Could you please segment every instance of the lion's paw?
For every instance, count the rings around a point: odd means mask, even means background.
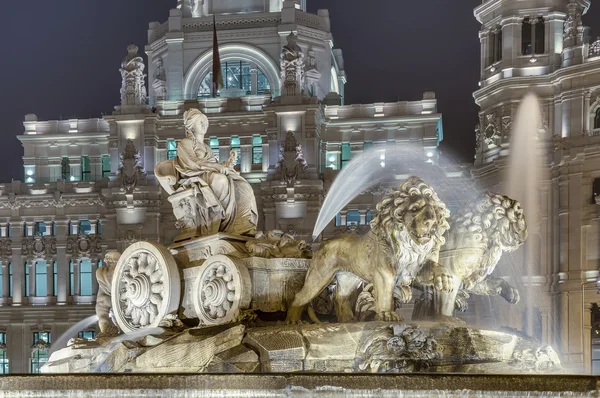
[[[375,319],[377,321],[392,322],[399,321],[403,321],[404,319],[401,315],[395,312],[394,312],[388,311],[390,312],[383,312],[376,314]]]
[[[285,323],[289,325],[300,325],[304,324],[304,323],[301,318],[302,318],[302,308],[295,307],[291,307],[288,311]]]
[[[434,285],[436,289],[445,292],[449,293],[453,291],[454,287],[454,276],[445,272],[435,273],[434,280]]]
[[[515,288],[507,284],[506,285],[502,287],[501,295],[505,300],[511,304],[517,304],[520,300],[520,296],[519,291]]]

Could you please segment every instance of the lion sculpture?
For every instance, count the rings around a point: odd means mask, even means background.
[[[375,301],[375,319],[385,321],[401,320],[401,316],[394,311],[393,292],[397,282],[401,285],[405,302],[411,299],[411,282],[422,266],[428,262],[435,271],[439,251],[444,242],[443,235],[449,227],[448,219],[450,214],[448,209],[429,185],[418,177],[411,177],[407,182],[388,192],[377,206],[377,214],[370,224],[371,230],[363,236],[349,234],[324,242],[314,255],[312,263],[308,270],[303,288],[296,295],[287,314],[287,323],[300,323],[304,307],[335,279],[336,287],[334,306],[338,322],[351,322],[355,320],[352,301],[360,291],[362,284],[372,282]],[[448,290],[452,286],[450,276],[433,271],[431,280],[424,283],[434,284],[441,290]]]
[[[469,293],[492,296],[499,295],[512,304],[519,302],[519,292],[504,279],[491,276],[503,253],[516,251],[527,240],[527,227],[522,208],[519,202],[506,196],[487,191],[470,204],[457,211],[450,220],[450,228],[446,236],[446,242],[439,253],[439,262],[450,274],[454,275],[454,287],[450,293],[435,291],[423,286],[424,293],[421,299],[416,302],[412,319],[429,319],[448,320],[453,319],[455,307],[464,311]],[[415,285],[420,287],[422,278],[427,282],[430,277],[428,268],[423,268],[417,277]]]

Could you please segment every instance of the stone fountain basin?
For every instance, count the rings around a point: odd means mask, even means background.
[[[137,341],[123,341],[106,353],[107,341],[101,346],[97,341],[79,342],[54,353],[43,369],[43,373],[89,373],[93,368],[101,372],[172,373],[282,373],[297,372],[408,373],[429,372],[494,373],[561,373],[560,361],[551,348],[541,346],[530,338],[517,333],[474,329],[467,326],[418,322],[367,322],[362,323],[301,325],[297,326],[275,325],[260,327],[246,327],[240,324],[223,325],[209,328],[193,328],[178,333],[168,332],[158,336],[149,336]]]

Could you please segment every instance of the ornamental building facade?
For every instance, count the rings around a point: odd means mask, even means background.
[[[200,1],[179,0],[164,23],[150,22],[144,60],[136,46],[129,47],[119,69],[121,77],[120,103],[112,114],[99,119],[40,121],[34,113],[25,116],[23,133],[17,137],[23,144],[23,180],[0,185],[0,373],[36,373],[47,359],[49,347],[73,324],[93,314],[97,286],[95,272],[107,250],[121,250],[141,239],[169,244],[177,234],[173,210],[154,177],[154,165],[176,155],[177,141],[185,137],[182,114],[189,108],[198,108],[208,116],[210,124],[206,140],[218,159],[227,159],[231,150],[238,151],[238,172],[253,185],[259,210],[259,230],[279,229],[312,242],[312,229],[329,186],[339,171],[353,158],[371,146],[410,143],[418,146],[424,164],[435,164],[442,135],[442,124],[434,93],[426,92],[421,100],[390,103],[344,104],[346,78],[342,51],[334,47],[328,10],[307,14],[305,1],[277,0]],[[323,233],[322,239],[347,230],[358,231],[366,228],[384,191],[374,189],[359,196],[344,209]],[[218,34],[223,86],[216,97],[211,97],[212,67],[213,14]],[[95,333],[92,326],[81,334],[91,338]]]

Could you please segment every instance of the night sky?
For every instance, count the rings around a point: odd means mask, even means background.
[[[119,102],[120,76],[118,70],[128,44],[135,43],[142,53],[147,40],[147,24],[152,21],[164,22],[177,0],[31,0],[4,2],[2,32],[4,51],[0,71],[2,85],[0,146],[3,156],[0,166],[0,181],[22,178],[22,148],[16,136],[22,134],[24,114],[35,113],[40,120],[98,117],[103,113],[110,113]],[[348,83],[346,87],[346,104],[404,100],[420,100],[424,91],[435,91],[439,102],[439,111],[443,113],[445,138],[441,148],[466,162],[471,161],[474,147],[473,128],[477,122],[477,109],[471,97],[479,78],[479,25],[473,16],[473,10],[482,0],[426,0],[413,2],[393,0],[360,1],[356,0],[307,0],[309,11],[315,13],[318,8],[329,8],[335,46],[343,49]],[[597,5],[584,18],[584,24],[592,26],[592,35],[599,35],[600,9]]]

